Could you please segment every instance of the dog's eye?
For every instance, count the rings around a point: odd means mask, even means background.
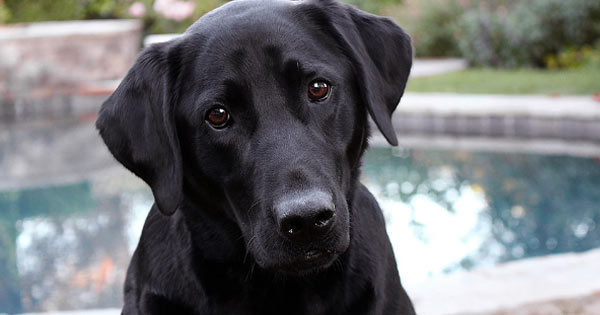
[[[217,128],[223,128],[227,126],[229,122],[230,118],[230,116],[228,112],[221,106],[216,106],[209,110],[206,115],[205,119],[212,127]]]
[[[310,83],[308,89],[308,97],[313,101],[323,101],[328,98],[331,90],[331,88],[330,84],[324,81],[320,80],[317,80]]]

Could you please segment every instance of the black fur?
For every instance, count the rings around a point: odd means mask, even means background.
[[[150,185],[156,201],[148,216],[126,278],[124,314],[415,314],[411,302],[401,285],[382,213],[372,195],[358,182],[361,157],[367,147],[368,113],[391,144],[397,143],[390,116],[403,93],[413,60],[410,39],[395,23],[331,0],[297,1],[238,0],[225,5],[201,18],[177,39],[147,48],[111,97],[102,106],[96,127],[115,158]],[[207,111],[218,104],[231,114],[230,124],[221,130],[211,127],[205,119]],[[308,84],[317,79],[331,83],[330,97],[320,103],[309,100],[307,93]],[[310,223],[285,230],[299,218]],[[326,213],[326,220],[316,221],[312,213]],[[327,228],[313,232],[317,223],[327,222]]]

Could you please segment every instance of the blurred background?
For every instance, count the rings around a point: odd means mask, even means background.
[[[376,196],[384,210],[401,277],[420,314],[600,314],[600,60],[600,0],[348,0],[365,10],[394,18],[413,38],[417,56],[407,91],[393,118],[401,146],[391,149],[377,134],[365,159],[362,180]],[[203,14],[225,2],[217,0],[0,0],[0,313],[119,314],[125,272],[153,198],[147,186],[113,160],[92,126],[101,103],[116,87],[144,44],[167,39],[183,30]]]

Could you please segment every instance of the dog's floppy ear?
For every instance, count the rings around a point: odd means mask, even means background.
[[[114,93],[102,104],[96,124],[100,134],[110,151],[119,162],[146,182],[151,188],[157,205],[162,213],[170,215],[176,210],[182,199],[182,168],[180,148],[174,121],[174,107],[177,103],[176,93],[170,93],[175,75],[168,61],[168,51],[169,43],[153,44],[142,53]]]
[[[324,9],[339,45],[344,49],[354,66],[363,102],[368,106],[369,113],[386,139],[392,145],[396,146],[398,142],[391,120],[391,116],[404,92],[412,64],[413,52],[410,38],[399,26],[389,19],[373,15],[359,10],[349,5],[341,4],[336,1],[328,0],[314,0],[313,4]]]

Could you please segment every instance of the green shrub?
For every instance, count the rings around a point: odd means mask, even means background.
[[[426,0],[422,2],[422,12],[415,21],[413,29],[409,30],[413,39],[416,55],[420,57],[425,56],[429,57],[452,56],[459,56],[459,49],[455,34],[455,26],[463,11],[459,3],[455,0],[442,1],[436,0]]]
[[[81,5],[81,1],[77,0],[39,0],[35,1],[17,0],[5,0],[6,9],[11,13],[7,21],[10,22],[34,22],[52,20],[77,20],[85,18],[85,7]]]
[[[4,23],[8,21],[10,18],[10,13],[9,11],[4,4],[2,0],[0,0],[0,23]]]
[[[14,23],[31,22],[54,21],[93,19],[120,18],[129,18],[127,10],[133,1],[121,0],[22,0],[5,0],[5,9],[8,15],[4,22]]]
[[[465,13],[458,24],[459,44],[461,52],[471,65],[478,65],[500,67],[514,67],[523,66],[544,67],[546,57],[572,46],[579,48],[600,38],[600,0],[529,0],[518,2],[507,8],[492,8],[481,5]]]
[[[585,67],[600,69],[600,40],[596,42],[595,46],[586,45],[580,48],[570,47],[556,54],[550,54],[545,57],[545,62],[546,68],[553,69],[563,68],[570,69]]]
[[[477,65],[500,66],[508,58],[515,55],[513,49],[516,45],[505,45],[509,40],[506,29],[506,16],[491,13],[484,9],[470,10],[462,17],[459,29],[459,47],[463,57],[472,65]]]
[[[193,13],[180,19],[167,16],[162,12],[158,12],[153,8],[159,0],[34,0],[4,0],[4,3],[0,0],[0,22],[14,23],[71,20],[119,18],[138,18],[144,21],[144,29],[146,33],[175,33],[182,32],[194,21],[205,13],[226,2],[225,0],[196,0],[168,1],[162,6],[167,8],[175,2],[187,2],[193,5]],[[131,16],[130,8],[135,4],[143,7],[143,13],[139,16]]]

